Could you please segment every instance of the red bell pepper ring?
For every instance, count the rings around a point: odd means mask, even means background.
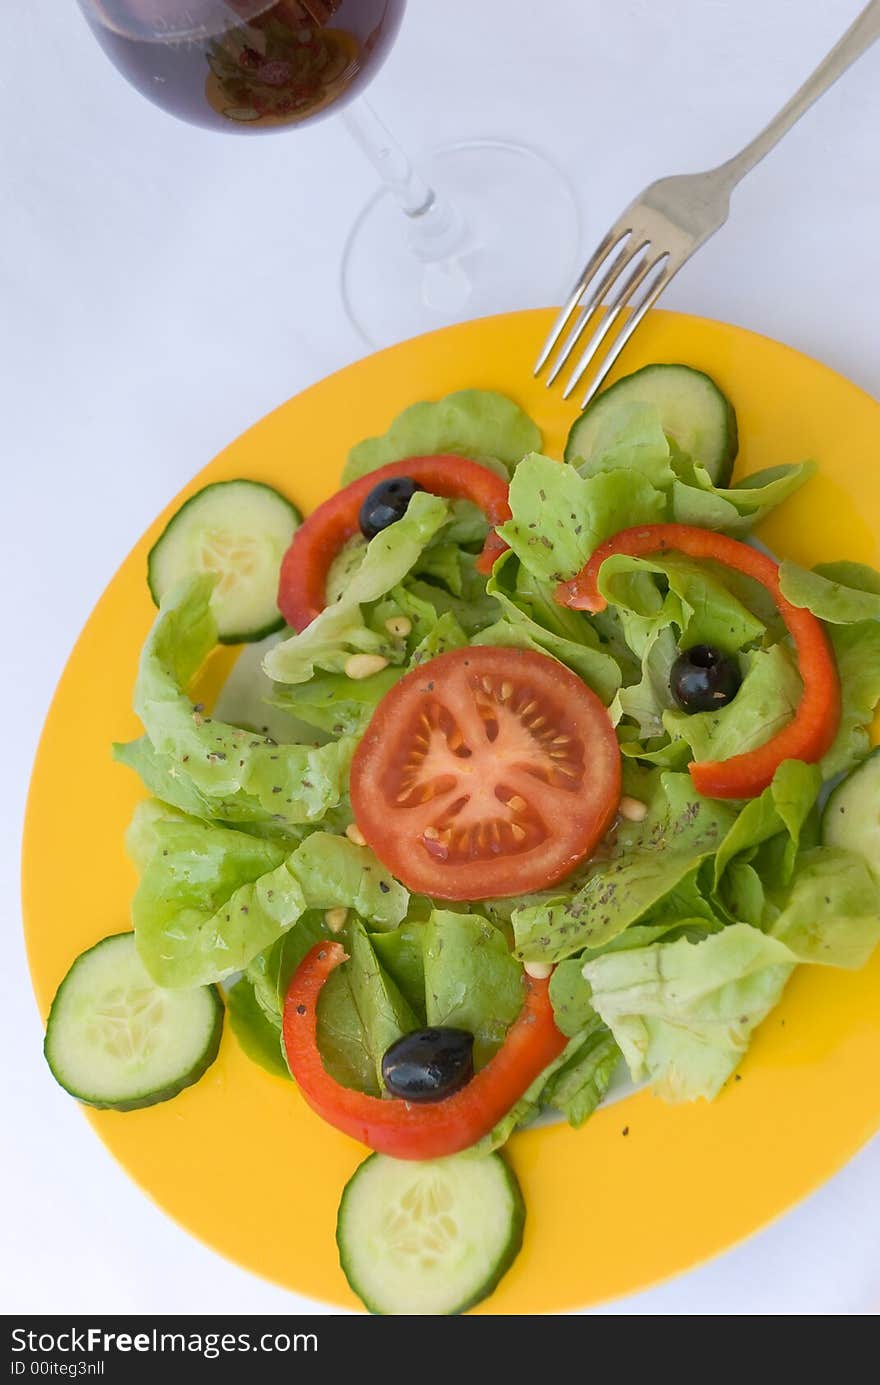
[[[602,562],[617,553],[637,558],[676,550],[692,558],[716,561],[756,580],[769,591],[794,642],[804,691],[792,721],[760,747],[722,761],[693,762],[688,768],[697,791],[707,797],[738,799],[754,797],[769,785],[777,768],[785,759],[798,759],[810,763],[820,760],[832,744],[840,723],[840,686],[835,660],[824,628],[811,612],[793,606],[780,592],[778,563],[745,544],[709,530],[679,524],[656,524],[622,530],[600,545],[576,577],[557,586],[556,601],[569,607],[598,613],[608,605],[597,585]]]
[[[484,514],[491,528],[476,565],[480,573],[489,574],[496,559],[508,548],[494,529],[511,517],[507,481],[480,464],[454,455],[416,456],[387,464],[354,481],[319,506],[298,529],[282,561],[277,605],[288,624],[301,633],[326,606],[326,582],[331,563],[345,543],[359,532],[359,514],[362,503],[373,488],[382,481],[399,476],[406,476],[431,493],[447,499],[465,499],[474,503]]]
[[[305,1100],[326,1122],[373,1149],[399,1159],[424,1160],[450,1155],[469,1147],[489,1132],[512,1107],[545,1067],[560,1055],[567,1041],[556,1027],[549,997],[549,983],[527,977],[524,1006],[494,1057],[459,1091],[435,1103],[411,1103],[399,1098],[371,1096],[340,1085],[324,1068],[317,1041],[317,1001],[326,978],[348,958],[341,944],[327,942],[314,945],[293,976],[286,995],[283,1018],[283,1041],[290,1070]]]

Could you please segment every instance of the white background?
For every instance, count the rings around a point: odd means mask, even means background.
[[[193,472],[263,412],[362,352],[339,307],[336,272],[346,230],[374,182],[337,120],[288,137],[237,141],[181,126],[129,91],[94,43],[71,0],[21,0],[7,16],[0,94],[0,454],[2,458],[3,790],[0,795],[4,945],[2,963],[3,1229],[0,1304],[5,1312],[284,1312],[308,1305],[222,1261],[178,1230],[128,1182],[41,1065],[40,1029],[24,967],[17,899],[17,857],[26,782],[41,722],[68,651],[104,584],[153,515]],[[585,252],[635,192],[655,176],[712,165],[743,143],[784,100],[855,15],[858,0],[429,0],[411,0],[399,43],[371,89],[373,103],[416,151],[447,139],[485,134],[518,137],[554,153],[576,182],[585,218]],[[879,395],[880,44],[815,109],[736,195],[732,221],[673,285],[664,304],[744,324],[812,353]],[[618,1313],[875,1313],[880,1305],[880,1145],[876,1142],[819,1194],[752,1241],[695,1273],[603,1311]],[[295,1176],[273,1196],[299,1196]]]

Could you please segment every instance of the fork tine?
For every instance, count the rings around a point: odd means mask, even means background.
[[[630,231],[618,222],[606,235],[586,265],[571,294],[565,305],[557,317],[540,353],[533,372],[535,376],[539,375],[564,331],[584,292],[603,263],[611,252]]]
[[[668,257],[663,270],[652,284],[609,350],[581,403],[581,410],[585,409],[595,396],[629,340],[650,308],[682,266],[684,261],[669,269],[670,262]]]
[[[548,389],[571,359],[572,353],[583,334],[592,316],[612,285],[619,279],[623,272],[638,254],[646,248],[646,242],[631,234],[624,245],[601,278],[577,318],[545,383]]]
[[[644,257],[627,279],[615,298],[608,307],[584,350],[563,391],[563,398],[567,399],[573,392],[592,362],[598,349],[622,311],[638,288],[653,271],[668,258],[668,252],[662,251],[651,259],[651,246],[648,246]]]

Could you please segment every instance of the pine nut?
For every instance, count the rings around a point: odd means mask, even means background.
[[[410,619],[404,616],[388,618],[385,622],[385,627],[392,636],[398,638],[405,638],[412,632],[412,623]]]
[[[524,965],[524,971],[529,977],[535,980],[545,980],[549,978],[554,969],[553,964],[536,962],[526,962]]]
[[[344,666],[344,673],[353,680],[360,680],[365,679],[383,670],[388,664],[388,660],[381,655],[361,653],[350,656]]]
[[[647,803],[629,796],[623,796],[619,804],[619,812],[622,817],[633,822],[640,822],[644,820],[648,811]]]
[[[366,839],[356,823],[350,823],[345,830],[346,837],[355,845],[361,847],[366,846]]]
[[[324,915],[324,921],[329,930],[334,933],[341,931],[347,921],[348,911],[347,907],[339,906],[327,910]]]

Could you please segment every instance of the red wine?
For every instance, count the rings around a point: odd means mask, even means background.
[[[107,54],[129,82],[151,101],[178,117],[203,127],[240,133],[264,133],[303,124],[356,94],[375,74],[391,47],[402,17],[405,0],[79,0],[85,16]]]

